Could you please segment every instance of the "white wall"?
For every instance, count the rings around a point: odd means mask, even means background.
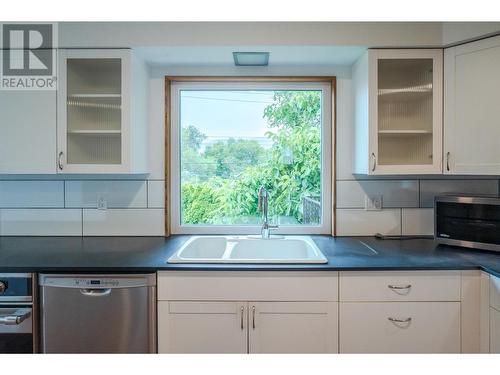
[[[440,46],[442,42],[442,25],[438,22],[421,23],[417,22],[268,22],[261,23],[250,22],[60,22],[59,26],[59,47],[75,47],[92,48],[154,46],[188,46],[261,45],[338,45],[393,47],[416,46]]]
[[[320,22],[268,22],[264,23],[246,22],[76,22],[60,22],[59,27],[59,46],[63,48],[103,48],[165,46],[250,46],[254,45],[267,46],[306,46],[353,46],[376,47],[441,47],[475,39],[488,35],[500,33],[500,22]]]
[[[435,195],[447,192],[495,194],[499,191],[499,181],[497,176],[483,178],[479,177],[433,176],[378,177],[362,175],[354,175],[354,137],[353,114],[354,93],[351,79],[342,79],[338,81],[337,92],[337,106],[338,110],[337,133],[337,179],[336,183],[337,191],[336,207],[337,235],[342,236],[358,235],[363,236],[371,236],[378,232],[385,234],[402,235],[433,235],[433,200]],[[365,195],[381,195],[383,209],[379,211],[365,211]]]
[[[151,70],[149,116],[149,164],[151,173],[147,176],[124,176],[117,180],[117,176],[0,176],[0,235],[164,235],[164,77],[180,75],[239,75],[243,71],[234,67],[156,67]],[[449,191],[487,193],[497,193],[499,181],[495,178],[478,179],[470,178],[466,180],[446,177],[432,177],[427,179],[417,176],[400,179],[385,179],[353,175],[353,93],[350,67],[340,66],[276,67],[244,69],[244,75],[337,75],[337,226],[339,235],[372,235],[376,232],[395,234],[432,234],[432,200],[435,194]],[[383,196],[383,211],[364,211],[364,194],[378,194]],[[103,195],[108,199],[108,210],[96,210],[97,197]]]
[[[149,165],[151,173],[145,176],[88,176],[0,176],[0,235],[164,235],[164,76],[189,75],[268,75],[273,76],[306,75],[337,76],[337,226],[339,235],[371,235],[377,232],[400,234],[429,234],[432,230],[432,215],[431,202],[435,194],[451,191],[481,193],[496,193],[499,189],[498,178],[413,177],[387,179],[353,175],[353,92],[350,66],[309,65],[305,66],[273,66],[262,68],[237,68],[233,66],[158,66],[151,69],[149,113]],[[423,25],[407,24],[316,24],[300,23],[293,26],[273,23],[257,26],[250,24],[124,24],[76,24],[61,24],[60,34],[62,45],[74,47],[90,47],[150,45],[165,43],[184,45],[214,43],[224,44],[297,43],[385,45],[433,45],[442,43],[442,25],[431,23]],[[466,29],[450,24],[446,26],[446,41],[469,37],[494,30],[496,26],[486,25]],[[377,194],[383,196],[383,211],[364,211],[364,194]],[[108,198],[108,211],[97,210],[97,197],[103,195]]]
[[[445,46],[452,45],[458,43],[475,39],[488,35],[496,34],[500,33],[500,22],[444,22],[442,30],[443,38],[442,43]]]

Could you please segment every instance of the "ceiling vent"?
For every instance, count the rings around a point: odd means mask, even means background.
[[[269,52],[233,52],[234,62],[236,66],[267,66],[269,62]]]

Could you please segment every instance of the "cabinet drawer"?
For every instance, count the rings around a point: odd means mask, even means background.
[[[341,272],[339,280],[340,284],[340,301],[430,301],[460,301],[460,290],[461,280],[459,271],[395,271],[381,272],[377,271],[371,272],[362,271],[358,272]]]
[[[500,311],[500,278],[490,275],[490,306],[494,308],[499,311]]]
[[[325,272],[313,272],[309,271],[301,272],[235,271],[218,272],[210,271],[171,271],[158,272],[158,300],[215,300],[234,301],[249,300],[272,301],[338,301],[338,273],[329,271]]]
[[[490,308],[490,353],[500,353],[500,311],[495,310],[494,308]]]
[[[352,303],[340,303],[340,318],[339,325],[341,353],[460,353],[460,302],[410,302]],[[404,322],[391,321],[390,319],[406,320],[410,318],[411,320]]]

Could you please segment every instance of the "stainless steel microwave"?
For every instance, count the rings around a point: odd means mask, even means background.
[[[435,224],[435,238],[438,243],[477,249],[496,251],[500,251],[500,196],[470,196],[444,195],[435,197]]]

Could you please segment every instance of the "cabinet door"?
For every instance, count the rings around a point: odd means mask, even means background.
[[[489,288],[490,297],[489,299],[491,307],[492,307],[500,311],[500,278],[492,275],[489,276],[490,283]]]
[[[59,50],[58,134],[58,147],[59,173],[116,173],[127,172],[130,167],[130,127],[129,120],[130,102],[129,98],[130,52],[126,50]]]
[[[337,303],[331,302],[249,302],[249,353],[337,353],[338,334],[337,329],[338,324]]]
[[[500,311],[495,310],[494,308],[490,308],[490,353],[500,353]]]
[[[370,174],[442,174],[441,162],[442,150],[442,49],[423,49],[421,50],[380,50],[370,51],[369,95],[370,151]]]
[[[0,112],[1,116],[0,135],[0,174],[52,174],[56,172],[56,90],[52,91],[0,91]]]
[[[457,353],[461,352],[460,331],[460,302],[346,302],[340,304],[339,332],[341,353]]]
[[[500,175],[500,37],[495,37],[455,47],[445,50],[445,79],[444,154],[445,174]]]
[[[182,302],[160,301],[158,305],[158,343],[159,353],[247,353],[247,304],[242,302]]]

